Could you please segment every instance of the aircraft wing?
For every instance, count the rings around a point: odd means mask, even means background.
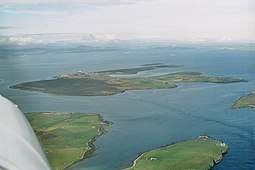
[[[49,170],[51,169],[46,158],[41,146],[32,128],[24,115],[15,104],[0,95],[0,169],[7,170]]]

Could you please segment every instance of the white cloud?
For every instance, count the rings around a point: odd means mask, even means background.
[[[110,35],[116,34],[122,39],[164,38],[167,39],[216,39],[219,37],[225,37],[232,40],[239,39],[247,39],[254,40],[255,34],[255,0],[159,0],[68,0],[0,0],[4,5],[0,6],[0,11],[4,11],[7,17],[9,16],[8,20],[2,21],[4,25],[21,27],[25,28],[21,30],[1,30],[7,32],[5,35],[31,33],[47,33],[54,32],[63,33],[70,32],[91,34],[96,35],[94,39],[106,38],[98,35]],[[27,14],[23,15],[18,16],[18,14]],[[111,40],[111,36],[107,37]]]
[[[21,5],[28,4],[48,4],[59,3],[72,4],[76,4],[93,5],[118,5],[133,4],[142,0],[71,0],[73,1],[67,0],[32,0],[2,0],[0,3],[1,4],[23,4]]]
[[[20,27],[16,27],[4,26],[0,26],[0,30],[9,29],[20,29]]]
[[[17,14],[25,14],[46,15],[61,15],[66,14],[70,12],[80,12],[86,10],[95,10],[99,8],[110,6],[131,5],[132,5],[145,0],[71,0],[73,1],[67,0],[42,0],[44,1],[38,0],[0,0],[0,12],[4,13]],[[153,0],[148,0],[148,2],[152,1]]]
[[[117,35],[113,34],[91,34],[90,37],[89,41],[119,41],[119,39]]]
[[[33,38],[34,37],[28,36],[9,36],[11,37],[6,36],[2,36],[1,38],[0,36],[0,45],[7,44],[25,45],[30,44],[38,44],[47,43],[42,40]]]
[[[8,42],[15,44],[24,45],[32,43],[35,41],[32,37],[10,37],[8,40]]]
[[[14,36],[6,37],[8,36],[3,36],[1,37],[0,38],[0,45],[3,44],[10,44],[25,45],[35,43],[39,43],[39,41],[34,39],[33,37],[25,36],[27,37],[21,36]]]
[[[47,42],[41,39],[35,39],[34,37],[30,36],[12,36],[8,37],[6,36],[2,36],[4,37],[0,37],[0,45],[3,44],[13,44],[20,45],[35,44],[41,44],[50,43],[48,42]]]
[[[120,41],[120,40],[117,35],[111,34],[90,34],[86,35],[82,34],[72,34],[68,33],[70,34],[30,34],[26,35],[6,36],[0,36],[0,45],[3,44],[12,44],[21,45],[36,44],[40,44],[59,43],[75,43],[94,42],[113,42]]]
[[[58,12],[50,11],[33,10],[16,10],[12,9],[14,10],[10,9],[12,10],[0,10],[0,12],[8,13],[13,14],[26,14],[41,15],[56,15],[60,14]]]

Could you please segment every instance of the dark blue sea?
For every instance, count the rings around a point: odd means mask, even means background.
[[[207,135],[229,144],[229,150],[220,163],[213,168],[217,170],[250,170],[255,169],[255,109],[248,108],[238,109],[230,109],[230,105],[241,96],[255,91],[255,49],[254,44],[188,44],[158,43],[139,43],[131,43],[71,44],[31,45],[20,46],[10,45],[0,46],[0,94],[8,98],[18,105],[23,112],[42,111],[65,112],[91,112],[100,113],[104,119],[114,123],[107,128],[108,133],[101,136],[94,142],[97,148],[91,157],[72,166],[71,170],[111,170],[127,166],[136,158],[137,154],[164,145],[184,140],[195,138],[200,135]],[[248,82],[226,84],[206,83],[179,83],[178,88],[158,90],[134,90],[112,96],[94,97],[52,95],[34,92],[10,89],[9,86],[22,82],[45,79],[50,79],[55,76],[78,71],[89,72],[101,70],[138,67],[139,65],[151,63],[180,64],[184,67],[159,69],[150,71],[142,72],[134,76],[150,76],[179,71],[194,71],[201,72],[205,75],[216,76],[244,77]]]

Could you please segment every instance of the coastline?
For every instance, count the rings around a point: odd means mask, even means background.
[[[226,151],[222,152],[222,155],[218,158],[220,159],[214,160],[213,158],[213,164],[207,169],[209,170],[216,166],[218,164],[219,164],[222,159],[223,159],[224,155],[228,153],[228,148]]]
[[[103,117],[98,113],[82,113],[68,112],[70,113],[62,112],[26,112],[26,117],[36,134],[38,139],[40,140],[40,143],[43,148],[47,158],[52,168],[52,169],[61,170],[67,169],[74,164],[83,160],[87,158],[91,157],[92,153],[96,150],[96,146],[94,144],[98,137],[108,132],[106,129],[112,122],[103,119]],[[89,135],[84,138],[81,134],[75,137],[71,131],[68,133],[58,133],[59,129],[63,128],[64,132],[66,131],[64,127],[69,127],[70,131],[71,124],[75,123],[78,120],[77,124],[72,127],[78,127],[78,132]],[[48,120],[52,123],[45,123],[45,120]],[[87,128],[94,129],[93,132],[90,130],[86,130]],[[63,157],[57,154],[59,153],[64,154]],[[72,153],[72,149],[76,149],[76,151]],[[66,150],[63,151],[62,149],[68,149],[68,151]],[[62,140],[58,140],[60,136]],[[49,131],[54,131],[50,134]],[[72,145],[73,141],[76,144]],[[78,124],[80,119],[80,125]]]
[[[8,88],[15,89],[26,90],[59,95],[72,96],[111,96],[111,95],[123,93],[128,90],[138,90],[161,89],[166,89],[175,88],[179,86],[175,83],[196,82],[221,83],[227,83],[246,82],[246,80],[242,78],[232,77],[224,77],[210,76],[204,75],[200,72],[188,72],[184,71],[180,72],[172,72],[165,74],[153,76],[143,77],[131,77],[129,78],[113,77],[109,75],[132,75],[133,72],[138,73],[142,71],[146,68],[147,71],[148,67],[139,67],[139,68],[108,70],[96,72],[84,73],[80,71],[52,78],[53,79],[30,81],[12,85]],[[155,68],[162,67],[169,67],[166,65],[160,65]]]
[[[128,165],[122,168],[119,169],[121,170],[128,170],[134,168],[137,163],[138,160],[148,152],[156,150],[165,148],[170,146],[176,144],[187,141],[190,141],[188,140],[183,140],[169,144],[161,146],[151,150],[149,150],[142,152],[138,153],[135,159]],[[220,162],[223,158],[224,155],[227,154],[228,150],[228,146],[226,150],[222,150],[222,152],[220,156],[216,159],[212,159],[212,164],[208,166],[208,170],[212,169],[213,167],[220,163]],[[194,140],[202,138],[212,139],[213,141],[222,143],[224,143],[218,140],[214,139],[207,135],[201,135],[195,138],[189,140]]]
[[[105,128],[114,123],[103,119],[103,117],[98,113],[95,114],[99,116],[99,120],[105,125],[97,130],[100,132],[97,136],[94,137],[87,143],[90,148],[89,150],[83,152],[82,156],[78,159],[74,161],[69,163],[60,170],[68,170],[69,168],[77,163],[78,163],[88,158],[92,157],[92,155],[95,151],[96,149],[96,145],[94,143],[99,137],[107,133],[109,131],[105,130]]]
[[[253,103],[251,104],[250,105],[248,100],[247,102],[249,103],[241,103],[243,102],[246,100],[248,99],[246,98],[253,97],[255,96],[255,93],[248,93],[250,94],[246,95],[240,97],[236,100],[235,101],[230,107],[231,109],[235,109],[248,108],[254,109],[255,107],[255,105]],[[243,99],[244,101],[242,101]]]
[[[164,84],[170,85],[172,86],[165,88],[140,88],[124,89],[120,89],[120,91],[118,92],[114,92],[106,94],[85,94],[87,95],[81,94],[70,94],[60,93],[56,93],[48,92],[47,90],[43,90],[31,87],[15,87],[16,85],[9,86],[10,89],[19,90],[23,91],[23,90],[27,91],[40,93],[45,94],[51,95],[64,96],[91,96],[89,97],[98,96],[112,96],[125,93],[125,92],[135,90],[152,90],[169,89],[173,89],[178,87],[178,85],[174,83],[168,83],[168,82]],[[24,83],[28,83],[30,82],[26,82]]]

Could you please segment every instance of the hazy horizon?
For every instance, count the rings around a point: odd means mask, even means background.
[[[61,34],[73,34],[85,35],[85,39],[104,40],[108,41],[129,40],[144,40],[148,39],[192,41],[242,42],[254,42],[255,32],[255,2],[252,0],[237,0],[233,1],[227,0],[208,0],[204,1],[194,0],[187,1],[181,0],[111,0],[107,1],[101,0],[77,0],[70,2],[66,0],[49,0],[45,1],[31,0],[2,0],[0,3],[0,17],[1,21],[0,32],[0,43],[6,41],[6,37],[10,36],[18,41],[32,41],[33,38],[29,37],[28,34],[50,34],[54,33]]]

